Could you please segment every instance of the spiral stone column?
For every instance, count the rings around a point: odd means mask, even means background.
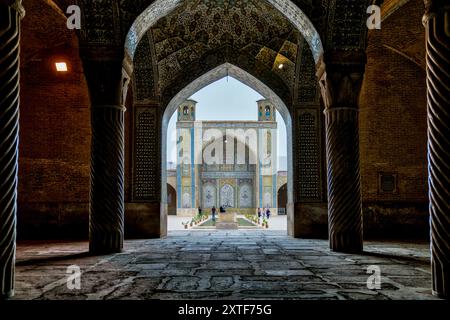
[[[91,115],[92,134],[91,155],[91,176],[89,229],[90,233],[90,251],[94,253],[101,253],[120,252],[123,247],[124,231],[124,114],[125,108],[120,106],[108,105],[103,105],[99,106],[92,106]]]
[[[0,5],[0,291],[0,299],[8,299],[14,295],[14,284],[16,236],[17,190],[18,158],[19,118],[19,53],[20,31],[20,18],[23,17],[24,12],[20,1],[11,1],[1,0]]]
[[[121,59],[111,60],[94,60],[84,59],[83,64],[89,88],[91,101],[91,125],[92,131],[91,154],[91,175],[89,224],[90,252],[96,254],[103,254],[119,252],[123,249],[124,229],[124,116],[123,97],[126,93],[126,78],[122,69],[122,63]],[[104,56],[99,52],[97,56]]]
[[[326,148],[328,188],[329,234],[330,247],[333,251],[344,252],[361,252],[363,248],[363,229],[360,175],[359,147],[358,110],[358,99],[362,83],[364,70],[364,64],[344,64],[340,65],[332,64],[327,66],[324,62],[318,73],[323,97],[325,104]]]
[[[431,251],[432,285],[433,294],[446,299],[450,298],[450,4],[447,0],[437,1],[425,1],[427,11],[424,17],[424,23],[426,28],[427,52],[428,122],[428,153],[429,189],[431,236]]]

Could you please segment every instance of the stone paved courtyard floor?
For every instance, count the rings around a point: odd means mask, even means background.
[[[16,275],[16,299],[318,299],[435,299],[431,294],[431,282],[428,245],[393,242],[365,242],[365,254],[345,254],[329,252],[328,241],[289,238],[284,231],[172,231],[166,239],[126,241],[123,253],[104,256],[88,256],[88,242],[27,242],[18,244]],[[374,291],[367,289],[367,267],[374,264],[380,268],[382,277],[381,289]],[[78,265],[81,269],[81,290],[69,290],[67,286],[67,268],[71,265]]]
[[[269,222],[269,230],[285,231],[286,234],[287,230],[287,216],[283,215],[284,216],[274,216],[270,217]],[[175,216],[168,216],[168,230],[171,231],[184,231],[185,229],[182,223],[190,221],[191,218]]]

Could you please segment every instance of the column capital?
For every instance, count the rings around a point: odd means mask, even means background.
[[[348,121],[358,121],[359,114],[359,110],[355,108],[343,107],[334,107],[332,108],[328,108],[324,110],[324,113],[328,122],[339,121],[347,122]]]
[[[326,109],[337,108],[347,108],[358,109],[358,101],[364,76],[365,64],[359,63],[332,63],[328,64],[323,60],[318,68],[317,73],[322,95]]]
[[[94,109],[116,109],[116,110],[125,112],[126,111],[126,107],[123,105],[91,105],[91,108]]]
[[[84,71],[90,93],[91,105],[94,106],[124,106],[130,77],[129,71],[124,66],[122,59],[115,57],[102,57],[102,59],[97,59],[90,56],[85,56],[82,58]]]
[[[24,18],[25,14],[25,10],[22,4],[22,0],[0,0],[0,4],[3,4],[9,6],[18,12],[21,19]]]
[[[429,20],[433,18],[437,15],[446,11],[450,11],[450,3],[446,0],[424,0],[425,9],[425,13],[423,17],[423,23],[425,27],[427,25]]]

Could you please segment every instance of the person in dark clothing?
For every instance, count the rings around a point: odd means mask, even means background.
[[[211,210],[212,216],[212,220],[215,221],[216,209],[214,205]]]
[[[271,213],[269,208],[267,208],[266,215],[267,219],[271,218],[270,217],[270,215]]]

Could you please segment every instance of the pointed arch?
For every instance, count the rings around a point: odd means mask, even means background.
[[[230,63],[224,63],[201,76],[187,85],[174,96],[172,98],[165,108],[162,120],[162,132],[161,169],[162,167],[161,184],[162,189],[161,196],[161,201],[163,205],[167,203],[166,195],[167,191],[165,190],[167,177],[165,175],[167,163],[167,129],[171,117],[181,103],[198,91],[212,83],[229,75],[246,85],[250,87],[267,99],[270,99],[276,107],[285,122],[287,133],[287,146],[288,198],[288,203],[293,203],[293,149],[292,134],[293,126],[290,111],[282,99],[269,87],[259,79],[242,69]],[[294,224],[294,221],[289,222]]]

